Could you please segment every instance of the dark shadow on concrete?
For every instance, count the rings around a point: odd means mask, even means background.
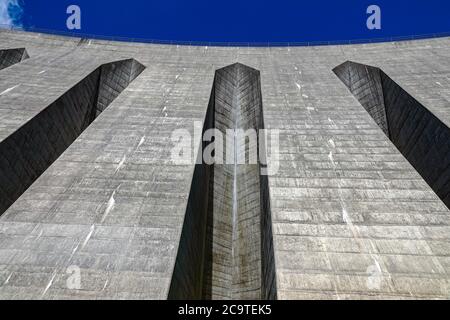
[[[4,213],[33,183],[77,138],[112,101],[146,68],[134,59],[128,59],[102,65],[82,80],[54,102],[0,143],[0,214]]]
[[[450,208],[450,129],[432,113],[397,84],[379,68],[348,61],[333,69],[335,73],[349,89],[407,160],[408,160],[444,203]]]
[[[261,163],[249,163],[249,153],[260,146],[247,144],[245,150],[236,151],[236,144],[227,151],[236,154],[242,151],[245,155],[246,163],[218,164],[208,165],[204,162],[196,166],[192,183],[180,242],[168,299],[276,299],[275,268],[269,195],[267,176],[260,176]],[[225,138],[227,129],[253,129],[257,132],[264,127],[262,112],[262,101],[259,71],[240,64],[234,64],[216,71],[214,82],[203,131],[214,128],[222,132]],[[226,159],[227,148],[224,144],[222,159]],[[207,146],[203,142],[202,151]]]
[[[1,70],[18,63],[24,60],[29,58],[29,56],[25,48],[17,48],[15,49],[0,49],[0,70]]]

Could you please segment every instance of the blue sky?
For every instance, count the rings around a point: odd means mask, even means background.
[[[14,24],[27,29],[36,28],[62,31],[66,31],[67,7],[73,3],[81,8],[81,29],[76,33],[148,39],[194,41],[247,42],[285,42],[328,41],[418,35],[432,33],[450,32],[450,0],[335,0],[331,1],[317,0],[312,1],[292,0],[222,0],[129,0],[125,1],[85,0],[0,0],[0,23]],[[366,8],[372,4],[380,6],[382,13],[382,30],[368,30],[366,26]]]

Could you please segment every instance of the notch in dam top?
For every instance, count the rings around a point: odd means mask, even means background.
[[[13,65],[22,61],[29,58],[29,56],[25,48],[16,48],[14,49],[0,49],[0,70],[1,70]]]
[[[437,117],[401,87],[379,68],[348,61],[336,67],[333,71],[346,86],[402,154],[422,177],[445,204],[450,208],[450,149],[450,129]]]
[[[270,299],[276,297],[275,272],[273,253],[270,208],[267,176],[260,175],[260,163],[242,163],[237,160],[245,154],[247,160],[252,148],[258,148],[258,143],[244,148],[238,148],[236,129],[253,129],[257,132],[264,128],[260,78],[260,72],[241,64],[234,64],[216,71],[210,102],[208,108],[203,131],[213,128],[222,132],[233,129],[235,133],[233,145],[223,150],[224,159],[231,156],[235,160],[230,163],[208,165],[204,163],[196,166],[170,290],[169,299]]]
[[[104,64],[94,70],[51,104],[45,107],[35,116],[26,123],[0,142],[0,215],[4,213],[33,183],[79,136],[93,122],[145,68],[142,64],[133,59],[127,59]]]

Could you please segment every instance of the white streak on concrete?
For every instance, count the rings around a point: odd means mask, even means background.
[[[142,146],[142,145],[145,141],[145,134],[140,140],[139,145],[138,143],[137,149]]]
[[[123,156],[123,157],[116,168],[115,173],[117,173],[123,166],[126,160],[126,155]]]
[[[5,285],[9,283],[9,281],[11,278],[13,274],[13,272],[10,274],[9,275],[5,281],[3,285]]]
[[[115,203],[114,194],[115,196],[116,191],[114,191],[111,196],[109,200],[108,201],[107,206],[105,210],[104,214],[101,221],[103,223],[108,215],[113,210]]]
[[[108,278],[105,282],[103,287],[102,290],[103,292],[105,290],[107,285],[109,281]]]
[[[41,74],[45,73],[47,70],[43,70],[39,72],[38,75]]]
[[[333,166],[334,168],[335,166],[335,164],[332,151],[330,151],[328,157]]]
[[[302,97],[305,98],[309,98],[309,96],[305,94],[302,94]]]
[[[369,237],[365,242],[363,239],[357,226],[354,225],[352,220],[346,208],[344,194],[343,196],[341,182],[338,175],[337,175],[335,163],[333,157],[333,151],[331,150],[328,156],[333,166],[333,169],[338,180],[338,192],[339,200],[342,210],[342,216],[343,222],[347,225],[351,232],[354,238],[357,242],[361,252],[368,252],[372,259],[377,270],[376,274],[382,275],[381,265],[380,265],[378,257],[378,250],[373,242]],[[335,144],[333,139],[328,139],[328,145],[335,149]],[[394,291],[390,282],[388,282],[391,291]],[[391,280],[390,272],[387,272],[387,277]],[[334,122],[329,118],[327,119],[334,124]],[[365,244],[369,241],[370,247]]]
[[[76,252],[79,246],[79,243],[73,250],[71,255],[71,259],[73,256]]]
[[[86,244],[87,244],[91,237],[95,229],[95,225],[92,225],[90,229],[90,231],[86,237],[82,245],[82,248],[84,248]],[[77,245],[77,247],[76,250],[78,247]]]
[[[381,267],[378,261],[374,256],[373,259],[373,260],[376,267],[380,274],[381,273],[382,273]]]
[[[8,93],[20,86],[20,84],[15,86],[14,86],[7,89],[0,93],[0,96]]]
[[[346,209],[344,208],[342,208],[343,219],[345,223],[351,227],[353,227],[353,224],[350,218]]]
[[[54,272],[52,277],[46,287],[42,295],[43,296],[44,296],[51,286],[56,276],[56,272]]]

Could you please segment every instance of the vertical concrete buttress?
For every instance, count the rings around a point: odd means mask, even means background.
[[[269,285],[275,287],[274,274],[265,270],[274,268],[263,263],[274,263],[273,251],[264,251],[262,241],[271,241],[271,235],[263,235],[272,229],[262,229],[270,219],[270,206],[267,191],[267,180],[260,176],[260,163],[250,163],[251,154],[258,154],[258,142],[254,140],[238,141],[248,129],[256,133],[263,129],[262,102],[259,71],[237,63],[217,70],[214,82],[204,130],[216,128],[225,138],[228,134],[232,144],[224,144],[222,162],[209,166],[205,164],[197,166],[191,190],[191,197],[189,202],[204,203],[202,212],[191,213],[193,203],[188,205],[183,234],[189,234],[196,239],[191,245],[184,243],[190,238],[182,235],[170,296],[172,298],[237,299],[251,299],[274,298],[274,288],[268,290]],[[191,276],[185,271],[201,261],[204,268],[196,270],[197,275]],[[193,228],[191,219],[198,219],[197,228]],[[193,289],[198,283],[202,283],[202,288]],[[195,258],[195,263],[193,257],[202,252],[203,256]],[[273,249],[271,245],[264,244],[264,248]],[[207,187],[207,192],[198,192]],[[197,181],[201,175],[205,180]],[[207,229],[201,229],[204,223]]]

